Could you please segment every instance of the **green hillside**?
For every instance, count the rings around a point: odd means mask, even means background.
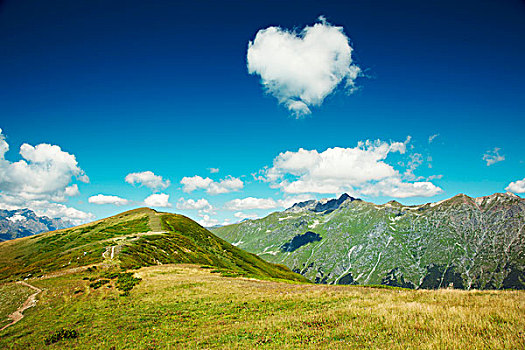
[[[241,248],[256,254],[269,261],[284,264],[315,282],[337,284],[382,284],[401,287],[430,289],[448,287],[467,289],[525,289],[525,200],[509,193],[477,198],[459,195],[445,201],[416,206],[405,206],[394,201],[380,205],[344,196],[337,200],[300,202],[286,211],[273,213],[266,217],[214,229],[214,233]]]
[[[104,268],[134,269],[144,266],[172,263],[189,263],[208,266],[223,274],[264,278],[277,278],[306,282],[305,278],[292,272],[286,267],[268,263],[254,255],[243,251],[222,240],[193,221],[181,215],[162,213],[146,208],[141,208],[88,224],[64,230],[54,231],[0,243],[0,280],[18,280],[24,278],[38,277],[58,273],[62,270],[74,271],[90,265],[98,265]]]

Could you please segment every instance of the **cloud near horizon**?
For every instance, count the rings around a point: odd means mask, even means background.
[[[259,75],[263,86],[267,93],[271,94],[293,114],[298,118],[311,113],[310,107],[320,106],[326,97],[331,94],[340,83],[345,82],[345,86],[348,92],[352,92],[355,88],[355,80],[360,75],[361,69],[353,63],[352,54],[353,49],[350,44],[350,40],[345,34],[342,27],[333,26],[320,16],[320,21],[312,26],[306,26],[302,31],[298,33],[274,26],[259,30],[253,41],[249,41],[247,55],[247,67],[249,73]]]
[[[507,191],[517,193],[525,193],[525,177],[524,179],[515,181],[516,182],[512,182],[504,189]]]
[[[196,220],[201,226],[206,227],[211,227],[216,225],[220,222],[216,219],[212,218],[208,215],[206,214],[199,215],[200,217],[201,218]]]
[[[236,212],[235,214],[234,212],[234,217],[235,217],[241,220],[248,219],[253,219],[257,218],[257,215],[252,213]]]
[[[0,206],[7,209],[29,208],[39,215],[44,215],[53,218],[60,218],[69,220],[76,224],[93,217],[93,215],[67,206],[61,203],[66,202],[68,198],[79,194],[78,184],[71,184],[75,180],[85,183],[89,182],[89,178],[79,166],[75,156],[62,150],[59,146],[43,143],[34,146],[24,143],[20,146],[21,161],[13,162],[5,159],[5,154],[10,149],[0,128]]]
[[[275,200],[272,198],[264,198],[248,197],[240,199],[235,199],[230,201],[226,203],[224,207],[226,210],[230,210],[234,211],[241,210],[265,209],[286,208],[290,207],[296,203],[308,200],[313,199],[313,197],[308,195],[299,195],[291,197],[286,197],[283,199]]]
[[[208,213],[213,211],[213,206],[206,199],[202,198],[197,200],[180,198],[176,205],[176,208],[182,210],[197,210]]]
[[[129,204],[128,200],[117,196],[98,194],[99,195],[92,196],[88,198],[88,203],[100,205],[109,204],[120,206]]]
[[[435,196],[443,191],[429,181],[410,181],[416,179],[413,172],[421,160],[419,155],[410,157],[411,161],[404,175],[385,161],[388,155],[392,153],[405,154],[407,146],[411,139],[410,135],[405,142],[385,142],[381,140],[360,142],[353,148],[343,148],[339,147],[329,148],[322,152],[315,150],[306,150],[302,148],[295,152],[287,151],[279,154],[274,160],[271,168],[263,170],[263,176],[257,179],[269,182],[271,187],[280,189],[282,192],[290,194],[307,193],[336,194],[346,192],[354,195],[389,196],[396,198],[403,198],[420,196],[425,197]]]
[[[158,194],[153,194],[149,196],[144,200],[144,204],[149,207],[159,207],[163,208],[172,207],[171,203],[169,203],[169,194],[160,193]]]

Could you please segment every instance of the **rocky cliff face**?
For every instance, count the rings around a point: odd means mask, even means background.
[[[6,210],[0,209],[0,241],[13,239],[27,236],[43,232],[66,228],[73,226],[71,223],[58,219],[52,219],[45,216],[38,216],[32,211],[28,209]]]
[[[381,284],[412,288],[434,288],[449,287],[469,289],[525,289],[525,200],[510,193],[498,193],[490,196],[475,198],[459,195],[444,201],[417,206],[404,206],[396,202],[377,205],[344,195],[337,200],[325,201],[310,201],[297,204],[285,211],[274,213],[262,219],[248,221],[215,229],[217,235],[272,262],[282,263],[316,282],[338,284]],[[290,242],[295,242],[294,250],[286,249]],[[308,236],[317,239],[303,239],[308,231]]]

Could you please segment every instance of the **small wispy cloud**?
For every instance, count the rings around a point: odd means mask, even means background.
[[[433,142],[435,138],[436,139],[439,135],[440,134],[435,134],[430,136],[429,135],[428,142],[429,144]]]
[[[248,219],[252,219],[257,218],[257,215],[253,213],[236,212],[235,214],[234,212],[234,217],[235,217],[241,220]]]
[[[490,166],[494,164],[505,160],[505,156],[500,154],[499,152],[501,149],[497,147],[496,146],[493,150],[489,150],[484,154],[482,159],[487,162],[487,166]]]

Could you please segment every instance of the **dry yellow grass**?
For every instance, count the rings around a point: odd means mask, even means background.
[[[129,297],[119,297],[113,287],[93,290],[88,287],[81,274],[29,281],[34,285],[44,289],[37,307],[29,310],[23,320],[0,335],[0,347],[25,349],[43,347],[42,338],[60,327],[72,328],[79,331],[79,338],[56,343],[48,347],[119,349],[192,349],[203,348],[246,349],[254,348],[287,349],[307,348],[314,349],[519,349],[525,348],[525,293],[516,291],[400,290],[360,287],[296,284],[240,278],[227,278],[192,265],[163,265],[137,270],[142,282],[133,289]]]

